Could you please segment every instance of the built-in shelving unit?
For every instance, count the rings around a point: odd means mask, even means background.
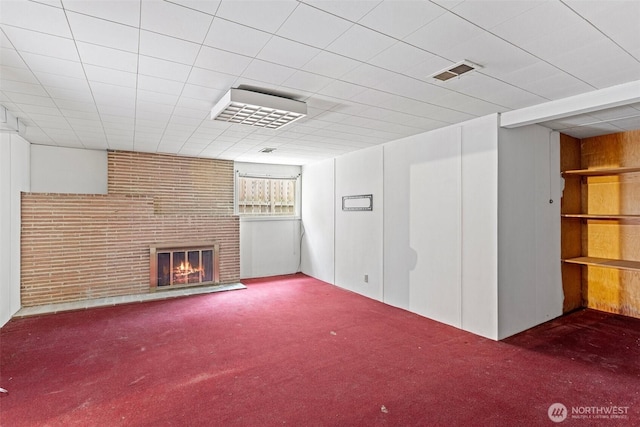
[[[591,220],[607,220],[630,221],[640,221],[640,215],[614,215],[592,214],[562,214],[561,216],[564,218],[571,218]]]
[[[582,265],[601,267],[613,268],[627,270],[640,271],[640,262],[604,258],[590,257],[575,257],[577,258],[565,259],[564,262]]]
[[[617,167],[613,168],[603,168],[583,169],[569,170],[561,172],[565,176],[577,175],[578,176],[596,176],[613,175],[629,173],[640,172],[640,167]]]
[[[586,307],[633,316],[640,317],[640,257],[640,165],[640,130],[578,140],[564,135],[561,139],[561,172],[565,182],[561,211],[562,245],[561,249],[563,286],[565,293],[565,311]]]

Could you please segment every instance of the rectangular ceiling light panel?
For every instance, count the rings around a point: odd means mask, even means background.
[[[211,111],[211,119],[272,129],[277,129],[306,116],[307,110],[306,103],[287,98],[262,93],[239,89],[230,89],[214,107]]]

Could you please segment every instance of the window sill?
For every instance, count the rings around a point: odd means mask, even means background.
[[[243,215],[239,215],[240,221],[245,221],[249,222],[258,221],[297,221],[301,220],[301,216],[259,216]]]

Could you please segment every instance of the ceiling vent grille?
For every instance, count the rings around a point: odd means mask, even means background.
[[[288,98],[253,91],[231,88],[211,110],[211,119],[215,120],[242,124],[271,129],[278,129],[297,120],[306,116],[307,110],[306,103]]]
[[[478,65],[470,62],[466,60],[464,60],[431,75],[431,77],[440,81],[446,81],[455,77],[459,77],[461,75],[475,70],[482,67]]]

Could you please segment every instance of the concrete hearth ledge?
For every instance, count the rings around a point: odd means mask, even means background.
[[[86,300],[29,307],[25,307],[19,310],[13,317],[16,318],[69,311],[131,303],[149,301],[203,294],[233,290],[246,289],[246,286],[241,283],[208,286],[189,288],[184,288],[172,290],[164,290],[146,294],[127,295]]]

